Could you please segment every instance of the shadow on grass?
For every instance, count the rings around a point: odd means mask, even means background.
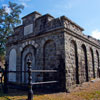
[[[12,87],[14,86],[10,87],[8,90],[8,93],[6,94],[3,93],[3,90],[0,90],[0,97],[5,97],[6,99],[4,100],[12,100],[8,98],[7,97],[11,96],[9,97],[18,96],[26,96],[27,97],[28,92],[28,88],[26,87],[21,88],[17,87]],[[33,87],[34,96],[35,95],[39,96],[38,95],[52,94],[61,92],[65,92],[60,90],[62,89],[56,88],[55,86],[49,87],[50,86],[46,87]],[[15,90],[15,88],[16,88],[16,89]]]

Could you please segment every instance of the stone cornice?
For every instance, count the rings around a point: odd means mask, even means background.
[[[98,45],[92,41],[91,41],[87,38],[86,37],[79,34],[77,34],[67,28],[63,31],[67,32],[67,34],[69,34],[79,39],[80,40],[81,40],[89,44],[98,48],[99,49],[100,49],[100,45]]]
[[[34,39],[35,39],[46,36],[47,35],[53,34],[56,33],[54,34],[61,32],[62,31],[64,31],[64,27],[62,26],[60,27],[59,27],[49,30],[44,33],[40,32],[40,34],[36,35],[37,36],[32,35],[25,37],[19,40],[7,43],[6,46],[10,46],[12,44],[17,44],[27,40]],[[58,31],[59,31],[60,32],[58,32]]]
[[[62,19],[66,20],[64,22],[64,26],[69,28],[69,29],[73,28],[73,30],[77,29],[81,31],[84,31],[84,29],[74,22],[65,16],[61,16],[61,20]]]
[[[100,49],[100,45],[98,45],[92,41],[89,40],[89,39],[82,35],[78,34],[77,33],[72,31],[69,29],[62,26],[60,27],[59,27],[49,30],[46,32],[41,34],[41,33],[38,35],[37,36],[31,35],[28,37],[20,39],[22,40],[17,40],[17,41],[6,44],[9,45],[19,43],[26,40],[31,39],[36,39],[40,37],[44,37],[46,35],[57,33],[59,33],[56,31],[60,31],[61,33],[61,31],[66,32],[71,35],[89,44],[98,48],[99,49]]]

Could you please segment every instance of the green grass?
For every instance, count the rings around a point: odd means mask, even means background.
[[[49,95],[50,94],[46,95],[36,95],[34,96],[34,100],[74,100],[75,97],[79,98],[77,97],[83,98],[80,100],[100,100],[100,91],[96,91],[92,92],[77,92],[72,94],[71,98],[68,97],[68,99],[66,95],[64,96],[63,94],[61,97],[61,94],[56,96],[56,94],[54,95],[53,93],[53,97],[51,94]],[[8,95],[10,94],[6,95],[1,92],[0,95],[0,100],[26,100],[27,98],[27,96],[26,95],[18,96],[19,95],[15,96],[10,96]]]
[[[88,92],[84,91],[86,92],[83,91],[79,92],[73,93],[73,95],[78,96],[85,99],[86,100],[100,100],[100,91],[96,91]]]
[[[91,91],[85,91],[73,92],[68,94],[64,93],[51,94],[39,95],[34,95],[34,100],[100,100],[100,90],[93,90]],[[17,91],[16,93],[16,90],[12,90],[11,93],[7,94],[4,94],[1,90],[0,93],[0,100],[26,100],[27,98],[27,93],[23,92],[20,91],[20,92]]]

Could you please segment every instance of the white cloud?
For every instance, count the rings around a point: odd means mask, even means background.
[[[11,10],[8,6],[7,4],[3,4],[2,6],[4,7],[5,11],[5,12],[9,14],[11,11]]]
[[[28,7],[28,5],[24,2],[20,3],[25,7]]]
[[[97,39],[100,39],[100,32],[97,28],[96,30],[93,30],[91,36]]]

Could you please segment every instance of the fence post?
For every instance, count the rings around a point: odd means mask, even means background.
[[[28,65],[28,90],[29,88],[28,93],[28,99],[26,100],[33,100],[33,96],[32,83],[32,69],[30,68],[32,68],[31,64],[32,64],[30,59],[29,58],[27,63]]]
[[[8,72],[7,68],[8,70],[8,66],[7,62],[5,62],[5,66],[4,75],[4,88],[3,89],[4,93],[8,93],[8,88],[7,84],[8,80],[7,73],[8,75],[7,70]]]

